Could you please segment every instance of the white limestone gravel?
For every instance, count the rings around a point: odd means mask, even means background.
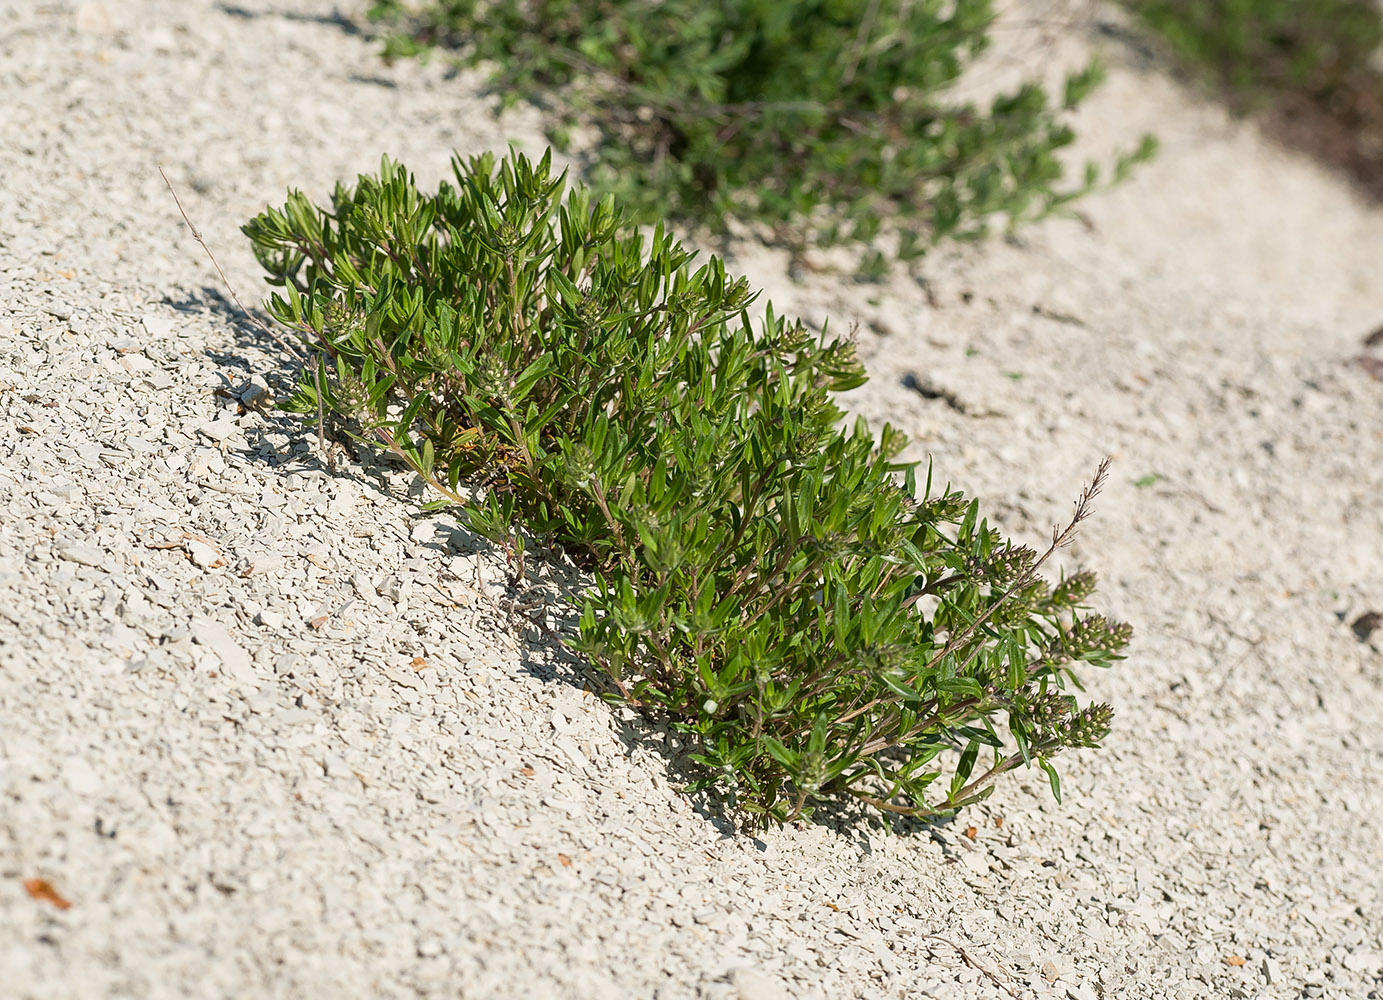
[[[874,381],[848,399],[857,412],[902,426],[948,478],[1024,541],[1039,542],[1104,454],[1116,456],[1114,478],[1068,560],[1103,570],[1102,604],[1139,630],[1131,659],[1090,684],[1119,714],[1106,749],[1064,758],[1064,803],[1026,773],[953,823],[890,832],[852,815],[748,838],[681,794],[667,734],[594,698],[579,665],[509,612],[502,560],[446,517],[420,515],[418,485],[391,463],[322,467],[311,429],[264,404],[287,387],[284,355],[234,312],[157,174],[161,163],[243,299],[263,289],[238,225],[294,185],[319,198],[389,152],[434,184],[453,150],[542,149],[538,118],[523,109],[497,119],[479,78],[436,63],[384,65],[353,25],[364,5],[305,0],[0,1],[0,994],[25,997],[703,997],[1370,998],[1383,993],[1383,631],[1360,640],[1349,626],[1383,600],[1383,385],[1356,362],[1364,335],[1383,322],[1383,212],[1116,50],[1111,81],[1080,116],[1082,142],[1098,152],[1156,130],[1165,153],[1130,184],[1082,204],[1088,225],[1056,220],[978,248],[934,253],[917,271],[871,287],[828,275],[794,285],[780,255],[740,244],[731,261],[783,309],[858,328]],[[556,560],[537,560],[530,585],[540,594],[573,583]],[[1063,58],[1086,44],[1075,29],[1061,38]]]

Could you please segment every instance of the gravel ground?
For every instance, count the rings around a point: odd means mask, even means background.
[[[1130,184],[1084,203],[1085,224],[1056,220],[982,247],[940,252],[885,286],[826,276],[793,285],[780,255],[740,245],[730,259],[785,310],[858,327],[873,379],[848,405],[912,433],[916,449],[1019,539],[1038,544],[1106,453],[1118,460],[1099,510],[1067,557],[1103,571],[1103,606],[1138,629],[1130,660],[1090,681],[1119,713],[1106,749],[1064,758],[1065,803],[1051,801],[1042,774],[1020,773],[954,823],[892,831],[855,817],[745,837],[679,793],[667,735],[596,700],[577,665],[521,623],[497,557],[444,517],[419,516],[417,484],[389,463],[323,469],[310,430],[264,405],[289,375],[281,353],[232,309],[157,173],[162,163],[243,299],[264,289],[238,225],[294,185],[319,198],[389,152],[435,183],[451,152],[543,146],[531,112],[496,117],[478,78],[436,64],[387,66],[326,0],[108,0],[103,4],[0,0],[0,803],[0,968],[8,997],[678,997],[1383,998],[1383,634],[1350,627],[1383,604],[1383,348],[1360,343],[1383,319],[1383,212],[1116,51],[1112,80],[1080,115],[1082,141],[1097,152],[1156,130],[1165,153]],[[566,579],[559,564],[538,561],[526,602]]]

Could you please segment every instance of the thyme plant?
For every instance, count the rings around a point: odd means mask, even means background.
[[[392,27],[385,55],[409,55],[438,45],[493,68],[493,88],[508,101],[531,97],[555,112],[552,142],[569,150],[580,126],[592,185],[611,194],[640,222],[690,220],[719,232],[728,218],[758,223],[761,233],[794,250],[848,241],[869,246],[884,230],[891,255],[910,260],[940,240],[978,238],[997,215],[1013,225],[1057,211],[1098,184],[1100,169],[1091,162],[1082,177],[1070,182],[1060,154],[1075,138],[1066,119],[1104,77],[1096,62],[1067,76],[1057,96],[1031,81],[995,96],[985,105],[955,100],[945,92],[987,46],[994,15],[990,0],[740,0],[711,4],[690,0],[608,0],[594,5],[542,0],[378,0],[371,15]],[[1116,179],[1153,153],[1155,144],[1150,136],[1112,165]],[[882,274],[888,259],[876,249],[863,261],[866,274]]]
[[[612,199],[564,189],[549,164],[515,156],[454,162],[455,179],[424,195],[401,165],[388,161],[319,208],[298,192],[243,227],[274,286],[268,311],[304,339],[316,355],[287,406],[313,419],[332,418],[354,438],[404,458],[477,533],[521,555],[520,529],[558,541],[582,560],[593,582],[580,599],[579,632],[565,639],[609,678],[612,697],[667,718],[694,741],[698,788],[715,786],[754,823],[792,821],[826,800],[854,797],[884,812],[925,816],[954,810],[988,795],[993,778],[1022,764],[1044,767],[1060,795],[1052,759],[1067,747],[1096,747],[1109,728],[1109,706],[1077,704],[1078,670],[1120,659],[1131,630],[1084,609],[1096,582],[1086,571],[1049,583],[1037,571],[1084,519],[1105,475],[1102,468],[1044,554],[1004,541],[962,494],[917,481],[915,463],[898,461],[906,439],[887,425],[876,439],[861,420],[846,429],[831,394],[867,380],[851,341],[815,334],[766,306],[751,317],[755,294],[713,257],[700,265],[660,226],[648,236],[625,224]]]

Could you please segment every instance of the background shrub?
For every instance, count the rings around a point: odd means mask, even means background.
[[[1383,198],[1383,20],[1383,12],[1374,0],[1126,0],[1127,6],[1160,35],[1180,65],[1195,76],[1218,87],[1237,111],[1261,113],[1269,134],[1345,170],[1377,196]]]
[[[690,220],[720,232],[731,217],[754,222],[770,240],[797,249],[847,240],[868,243],[888,227],[898,256],[909,260],[939,240],[977,238],[996,215],[1013,224],[1053,212],[1096,185],[1099,170],[1089,163],[1082,179],[1066,184],[1059,152],[1074,140],[1064,114],[1082,101],[1103,76],[1095,63],[1069,76],[1055,101],[1034,82],[999,95],[985,108],[948,101],[944,92],[985,47],[993,14],[989,0],[736,0],[708,5],[697,0],[608,0],[588,5],[546,0],[382,0],[372,14],[399,29],[385,47],[389,55],[409,54],[435,44],[459,50],[466,61],[494,64],[494,86],[505,99],[536,98],[550,103],[563,124],[551,134],[557,145],[568,149],[570,125],[595,130],[588,178],[598,189],[614,193],[638,221]],[[1116,177],[1153,152],[1149,139],[1113,166]],[[876,252],[865,269],[878,274],[885,259]]]
[[[1088,513],[1102,470],[1044,555],[1005,542],[960,493],[916,486],[913,464],[896,461],[906,440],[889,426],[876,441],[862,421],[843,431],[831,393],[866,381],[850,342],[813,335],[767,306],[753,323],[751,290],[713,258],[700,267],[660,225],[647,240],[622,220],[609,196],[597,202],[582,188],[565,198],[548,162],[486,157],[455,164],[455,182],[423,195],[402,167],[385,159],[379,175],[337,188],[326,210],[297,194],[244,227],[275,286],[268,309],[317,353],[289,407],[319,420],[335,418],[353,437],[401,455],[459,510],[471,529],[508,548],[520,583],[523,530],[559,541],[582,560],[594,583],[580,598],[580,634],[566,639],[608,675],[615,697],[665,716],[694,739],[702,776],[692,788],[716,786],[754,822],[783,821],[805,815],[820,801],[851,796],[886,812],[929,815],[982,799],[994,777],[1023,763],[1042,765],[1059,793],[1051,758],[1066,746],[1095,746],[1108,730],[1109,706],[1080,706],[1063,688],[1077,684],[1078,664],[1104,665],[1122,656],[1129,628],[1083,612],[1095,578],[1082,572],[1050,585],[1036,571]],[[945,771],[946,792],[929,791]]]
[[[1130,7],[1163,37],[1184,64],[1210,76],[1246,98],[1266,98],[1282,90],[1304,91],[1327,102],[1369,65],[1370,56],[1383,44],[1383,14],[1372,0],[1131,0]]]

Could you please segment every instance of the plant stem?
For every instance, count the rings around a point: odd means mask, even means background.
[[[980,626],[990,618],[996,610],[1021,588],[1029,583],[1038,570],[1058,549],[1067,545],[1074,536],[1076,527],[1088,517],[1091,511],[1090,504],[1102,489],[1111,459],[1105,458],[1100,464],[1092,483],[1085,488],[1077,502],[1075,512],[1065,528],[1054,527],[1052,542],[1046,551],[1014,581],[988,609],[968,626],[960,631],[928,664],[926,669],[931,670],[944,658],[973,636]]]

